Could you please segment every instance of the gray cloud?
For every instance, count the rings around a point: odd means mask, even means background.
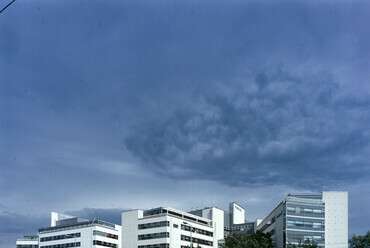
[[[127,148],[144,162],[148,168],[166,176],[180,178],[203,178],[216,180],[229,184],[295,184],[304,187],[319,187],[339,181],[344,182],[365,176],[363,172],[367,167],[366,159],[356,159],[360,157],[366,158],[369,143],[368,128],[367,102],[363,102],[345,94],[330,73],[324,72],[298,74],[275,68],[257,73],[254,80],[228,85],[235,90],[227,95],[222,92],[205,92],[193,103],[188,105],[186,109],[177,109],[167,119],[143,123],[138,127],[134,127],[131,133],[126,139]]]

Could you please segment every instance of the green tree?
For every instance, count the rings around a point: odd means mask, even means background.
[[[348,247],[353,248],[369,248],[370,246],[370,231],[369,231],[364,235],[357,235],[359,236],[353,235],[352,237],[349,241],[350,246]]]
[[[271,238],[269,234],[265,234],[260,231],[258,231],[254,234],[249,236],[250,235],[240,234],[234,234],[225,238],[225,243],[222,248],[273,248],[273,246]]]
[[[289,243],[287,246],[287,248],[318,248],[318,246],[316,242],[315,241],[311,241],[308,239],[307,239],[302,243],[303,242],[299,241],[298,245]]]

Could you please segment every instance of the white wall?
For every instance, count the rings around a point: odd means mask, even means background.
[[[170,232],[170,227],[164,226],[165,227],[160,227],[144,229],[137,230],[136,235],[136,240],[138,240],[138,235],[148,234],[153,233]],[[138,245],[160,244],[163,243],[170,243],[170,239],[174,236],[170,234],[170,238],[160,238],[144,240],[139,240],[136,247],[135,248],[137,248]],[[168,216],[164,215],[163,216],[153,217],[148,217],[141,219],[139,219],[137,225],[142,224],[144,224],[156,222],[169,221],[171,222]],[[135,247],[131,247],[130,245],[130,248],[134,248]],[[172,247],[171,244],[170,247]]]
[[[120,226],[117,225],[115,226],[116,230],[111,229],[95,225],[97,226],[91,226],[82,228],[78,228],[52,232],[39,234],[39,239],[46,237],[76,233],[81,233],[81,237],[72,238],[57,240],[42,242],[39,243],[39,247],[50,245],[64,244],[68,243],[81,242],[81,248],[89,248],[93,247],[93,239],[97,240],[117,244],[118,248],[120,248],[120,237],[118,240],[106,237],[98,236],[99,235],[93,236],[93,230],[96,230],[120,236],[121,235],[120,230]]]
[[[220,209],[212,207],[212,218],[214,234],[214,241],[213,245],[215,248],[218,247],[218,240],[220,240],[224,239],[224,211]]]
[[[16,243],[16,245],[38,245],[38,240],[17,240]]]
[[[56,222],[60,220],[72,218],[74,218],[74,216],[73,216],[62,214],[55,212],[51,212],[51,227],[52,227],[56,226]]]
[[[100,226],[97,225],[97,226],[92,227],[92,233],[94,229],[95,230],[100,231],[111,234],[118,235],[118,240],[107,237],[105,237],[97,235],[93,236],[93,240],[97,240],[110,243],[117,244],[117,247],[120,248],[121,246],[121,226],[117,225],[115,225],[115,230],[114,230]],[[92,241],[86,241],[86,244],[92,244]],[[100,246],[95,246],[98,247],[102,247]],[[88,236],[87,237],[88,239]]]
[[[81,248],[85,248],[92,247],[92,227],[84,227],[86,228],[81,228],[65,230],[39,234],[39,241],[40,239],[39,247],[51,245],[63,244],[70,243],[80,242],[81,244]],[[61,235],[71,234],[73,233],[81,233],[81,237],[72,238],[42,242],[41,243],[41,238],[54,236]]]
[[[229,212],[232,213],[232,224],[240,224],[245,223],[245,212],[244,208],[234,202],[229,204]]]
[[[191,225],[193,228],[197,228],[212,232],[213,228],[212,227],[203,225],[198,223],[167,215],[157,216],[143,218],[138,220],[138,224],[143,224],[155,222],[169,221],[170,226],[137,230],[136,237],[137,241],[138,235],[154,233],[168,232],[170,233],[169,238],[165,238],[145,240],[140,240],[135,247],[133,246],[127,246],[125,247],[135,248],[139,245],[158,244],[165,243],[169,243],[171,247],[179,248],[182,246],[189,246],[190,244],[189,242],[181,240],[181,235],[190,236],[190,231],[181,229],[181,226],[185,221],[187,226]],[[193,238],[197,238],[205,240],[214,242],[214,237],[212,237],[197,233],[193,232],[191,236]],[[201,247],[210,247],[205,245],[200,244]],[[196,247],[196,243],[194,241],[193,246]],[[217,244],[214,244],[214,247],[217,247]],[[174,226],[177,225],[177,228]]]
[[[122,244],[121,247],[124,248],[137,248],[138,244],[138,220],[139,218],[143,218],[143,211],[141,210],[131,210],[133,211],[128,211],[122,212],[122,232],[121,237],[122,235],[122,241],[121,239]]]
[[[56,225],[56,220],[57,222],[59,218],[59,214],[55,212],[51,212],[51,227],[57,226]]]
[[[323,192],[323,200],[325,204],[325,248],[348,248],[348,192]]]
[[[254,230],[255,232],[259,229],[256,228],[261,224],[262,220],[263,219],[259,219],[257,218],[254,222]]]
[[[211,208],[206,208],[201,210],[201,217],[206,218],[210,220],[212,220],[213,232],[213,247],[218,247],[218,241],[224,239],[224,211],[220,209],[213,207],[209,207]]]

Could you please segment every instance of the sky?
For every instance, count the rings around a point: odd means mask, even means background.
[[[366,233],[370,219],[368,208],[370,204],[370,33],[368,28],[370,3],[366,1],[180,1],[56,0],[16,1],[0,14],[0,247],[14,247],[16,239],[50,225],[50,211],[56,211],[91,219],[96,217],[119,224],[121,210],[169,206],[186,211],[207,206],[214,206],[227,210],[229,202],[234,201],[245,207],[247,221],[265,217],[289,192],[349,191],[349,235]],[[2,0],[1,9],[8,3]]]

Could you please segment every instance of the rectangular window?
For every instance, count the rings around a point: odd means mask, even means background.
[[[287,209],[288,211],[295,212],[295,207],[288,206]]]
[[[319,229],[317,228],[322,228],[322,223],[320,222],[313,222],[313,228]]]
[[[313,209],[309,208],[304,208],[304,212],[307,213],[312,213],[313,211]]]
[[[320,209],[313,209],[313,213],[317,214],[321,214],[322,212],[322,210]]]
[[[143,229],[147,229],[161,227],[170,226],[169,221],[162,221],[160,222],[155,222],[143,224],[139,224],[138,227],[139,230]]]
[[[299,214],[301,212],[300,209],[301,211],[300,207],[296,207],[295,209],[296,211],[294,212]]]
[[[138,240],[145,240],[152,239],[165,238],[169,238],[169,232],[163,232],[159,233],[154,233],[148,234],[138,235]]]
[[[295,221],[295,225],[298,226],[303,226],[304,224],[304,222],[302,221]]]

